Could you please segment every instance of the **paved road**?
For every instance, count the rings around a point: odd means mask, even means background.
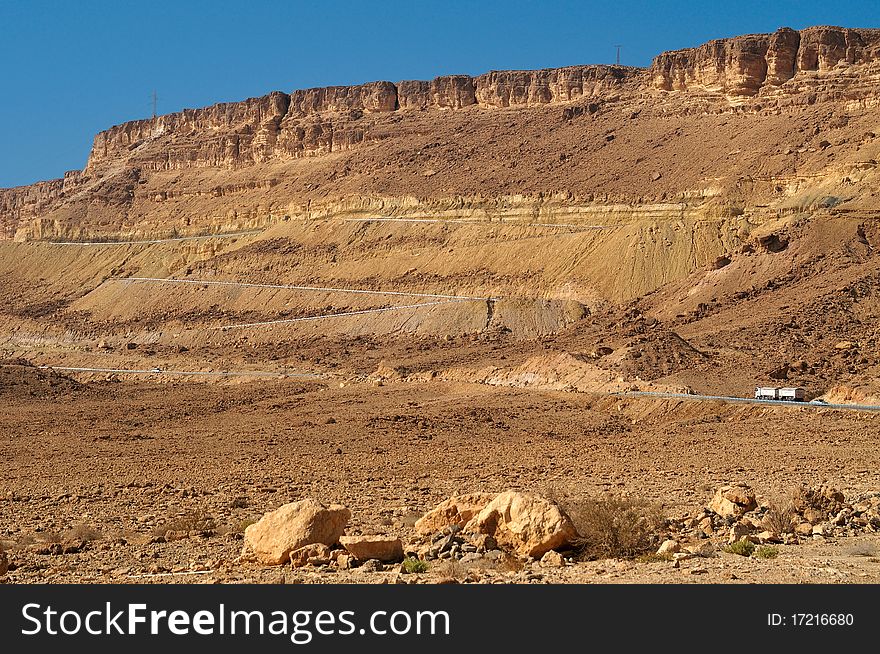
[[[455,219],[423,218],[386,218],[350,218],[342,219],[342,222],[362,222],[367,223],[380,222],[403,223],[429,223],[475,225],[504,226],[517,226],[540,227],[588,230],[615,229],[618,225],[591,225],[556,223],[547,223],[525,222],[513,220],[503,220]]]
[[[624,397],[648,397],[678,399],[694,401],[720,401],[732,403],[756,404],[775,406],[821,409],[819,408],[829,408],[856,411],[880,411],[880,405],[834,404],[814,404],[807,402],[768,400],[730,396],[718,396],[675,393],[631,391],[630,392],[612,393],[612,395]]]
[[[105,281],[117,281],[147,283],[158,283],[230,286],[244,288],[259,288],[325,292],[413,297],[449,300],[468,300],[493,301],[501,298],[473,296],[437,294],[367,289],[304,286],[277,284],[269,284],[211,280],[163,278],[133,277],[114,277]]]
[[[325,379],[324,375],[305,373],[273,371],[186,371],[167,369],[125,369],[78,367],[48,366],[44,365],[38,368],[43,369],[68,372],[83,372],[106,373],[162,375],[177,376],[247,377],[261,377],[280,378],[285,377],[307,379]]]
[[[278,319],[258,322],[224,325],[208,328],[214,330],[222,330],[293,323],[313,321],[351,316],[357,316],[366,314],[413,309],[431,306],[444,305],[472,301],[470,300],[443,300],[437,301],[395,306],[325,314],[287,319]]]
[[[253,235],[261,233],[264,230],[251,230],[242,232],[225,233],[197,236],[181,237],[161,239],[120,241],[92,241],[88,242],[80,241],[69,241],[65,242],[53,241],[35,241],[52,245],[67,246],[105,246],[134,245],[155,244],[171,242],[202,240],[218,238],[229,238],[243,236]]]

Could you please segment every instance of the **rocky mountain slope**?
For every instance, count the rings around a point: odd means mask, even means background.
[[[649,69],[585,66],[325,88],[283,93],[122,124],[97,135],[86,167],[57,180],[0,192],[0,289],[5,299],[1,340],[7,355],[85,364],[98,354],[120,366],[184,358],[200,366],[296,360],[307,370],[366,376],[388,358],[397,377],[604,391],[638,386],[745,394],[754,384],[784,381],[856,399],[873,396],[880,354],[872,325],[879,315],[876,214],[880,144],[880,30],[817,27],[713,41],[700,47],[658,55]],[[80,247],[46,241],[136,240],[232,232],[253,230],[232,238]],[[466,300],[412,308],[407,305],[441,295],[466,296]],[[223,326],[276,320],[298,321],[227,332]],[[123,281],[126,277],[187,279],[188,285]],[[195,284],[202,280],[266,285],[246,287]],[[416,295],[353,294],[345,289],[368,289]],[[353,316],[313,321],[312,317],[338,313]]]
[[[874,132],[880,73],[880,30],[819,27],[712,41],[700,47],[659,54],[648,70],[615,66],[578,66],[538,71],[494,71],[475,77],[454,74],[429,81],[380,82],[281,93],[120,124],[96,135],[85,170],[69,172],[63,179],[0,191],[0,237],[20,240],[95,235],[200,233],[270,224],[285,216],[369,213],[430,213],[440,208],[464,208],[493,214],[499,205],[521,205],[525,215],[545,206],[547,195],[575,209],[621,202],[638,206],[659,199],[696,204],[713,195],[742,204],[784,199],[776,188],[804,184],[804,177],[873,173]],[[826,149],[846,144],[842,152]]]

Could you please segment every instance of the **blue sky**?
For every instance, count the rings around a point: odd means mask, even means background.
[[[0,145],[0,188],[61,176],[65,170],[83,167],[95,132],[115,124],[149,116],[151,91],[159,93],[159,114],[260,95],[273,91],[378,80],[425,79],[448,73],[478,74],[493,69],[524,69],[615,61],[615,44],[622,44],[621,64],[646,66],[658,52],[697,45],[712,38],[823,24],[880,28],[880,0],[841,2],[807,0],[700,2],[521,0],[473,2],[446,0],[441,2],[344,0],[306,1],[149,0],[140,2],[92,0],[0,0]]]

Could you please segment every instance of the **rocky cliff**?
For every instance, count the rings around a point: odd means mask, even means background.
[[[235,103],[226,103],[117,125],[96,135],[85,172],[97,171],[108,161],[127,157],[141,146],[161,138],[169,144],[161,157],[151,159],[144,164],[150,171],[206,166],[234,166],[314,155],[350,149],[368,138],[357,121],[364,115],[408,110],[459,109],[475,105],[486,108],[553,104],[599,95],[621,85],[626,80],[640,74],[638,69],[604,66],[576,66],[549,70],[491,72],[475,78],[464,75],[441,76],[429,81],[375,82],[354,86],[338,86],[298,90],[289,95],[279,92]]]
[[[714,40],[698,47],[663,53],[654,59],[650,72],[653,85],[660,90],[671,91],[697,90],[722,93],[733,96],[753,96],[765,89],[781,86],[801,72],[827,72],[838,66],[849,66],[880,61],[880,29],[847,29],[835,27],[812,27],[799,32],[788,28],[782,28],[773,34],[750,35],[726,39]]]
[[[699,47],[663,53],[647,69],[596,65],[525,71],[492,71],[478,76],[450,75],[427,81],[376,82],[283,92],[120,124],[97,134],[85,168],[57,180],[0,191],[0,239],[84,236],[93,233],[146,235],[158,230],[187,232],[260,225],[314,202],[326,204],[354,196],[418,196],[422,202],[438,196],[500,197],[525,193],[571,193],[584,197],[615,197],[617,201],[662,201],[717,191],[683,186],[681,171],[693,169],[692,185],[719,163],[713,160],[697,165],[694,152],[712,156],[705,144],[723,133],[724,120],[687,143],[688,155],[677,164],[678,178],[660,175],[666,153],[688,138],[687,121],[733,111],[755,115],[753,134],[771,129],[764,112],[797,111],[823,104],[824,125],[814,126],[815,116],[803,114],[801,133],[847,123],[853,112],[870,112],[880,105],[880,30],[817,27],[711,41]],[[805,153],[833,143],[819,137],[815,146],[792,139],[788,119],[773,136],[782,152]],[[863,132],[845,137],[858,144],[871,142],[876,129],[866,113]],[[792,164],[775,159],[773,174],[792,172]],[[761,167],[770,161],[744,142]],[[716,151],[738,152],[722,139]]]

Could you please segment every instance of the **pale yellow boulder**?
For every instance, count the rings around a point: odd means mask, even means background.
[[[422,535],[431,535],[441,532],[448,527],[455,525],[462,527],[496,497],[496,493],[473,493],[454,496],[442,502],[436,507],[427,513],[415,523],[415,530]]]
[[[258,522],[247,527],[245,531],[245,542],[242,553],[243,558],[252,559],[264,564],[275,565],[286,563],[290,558],[290,553],[308,545],[321,544],[328,546],[335,545],[343,533],[351,514],[346,507],[336,504],[327,507],[313,499],[305,499],[297,502],[290,503],[264,515]]]
[[[502,548],[507,547],[522,555],[540,559],[546,552],[567,546],[578,536],[570,519],[551,501],[538,495],[512,491],[499,494],[462,528],[465,533],[478,533],[492,536]]]

